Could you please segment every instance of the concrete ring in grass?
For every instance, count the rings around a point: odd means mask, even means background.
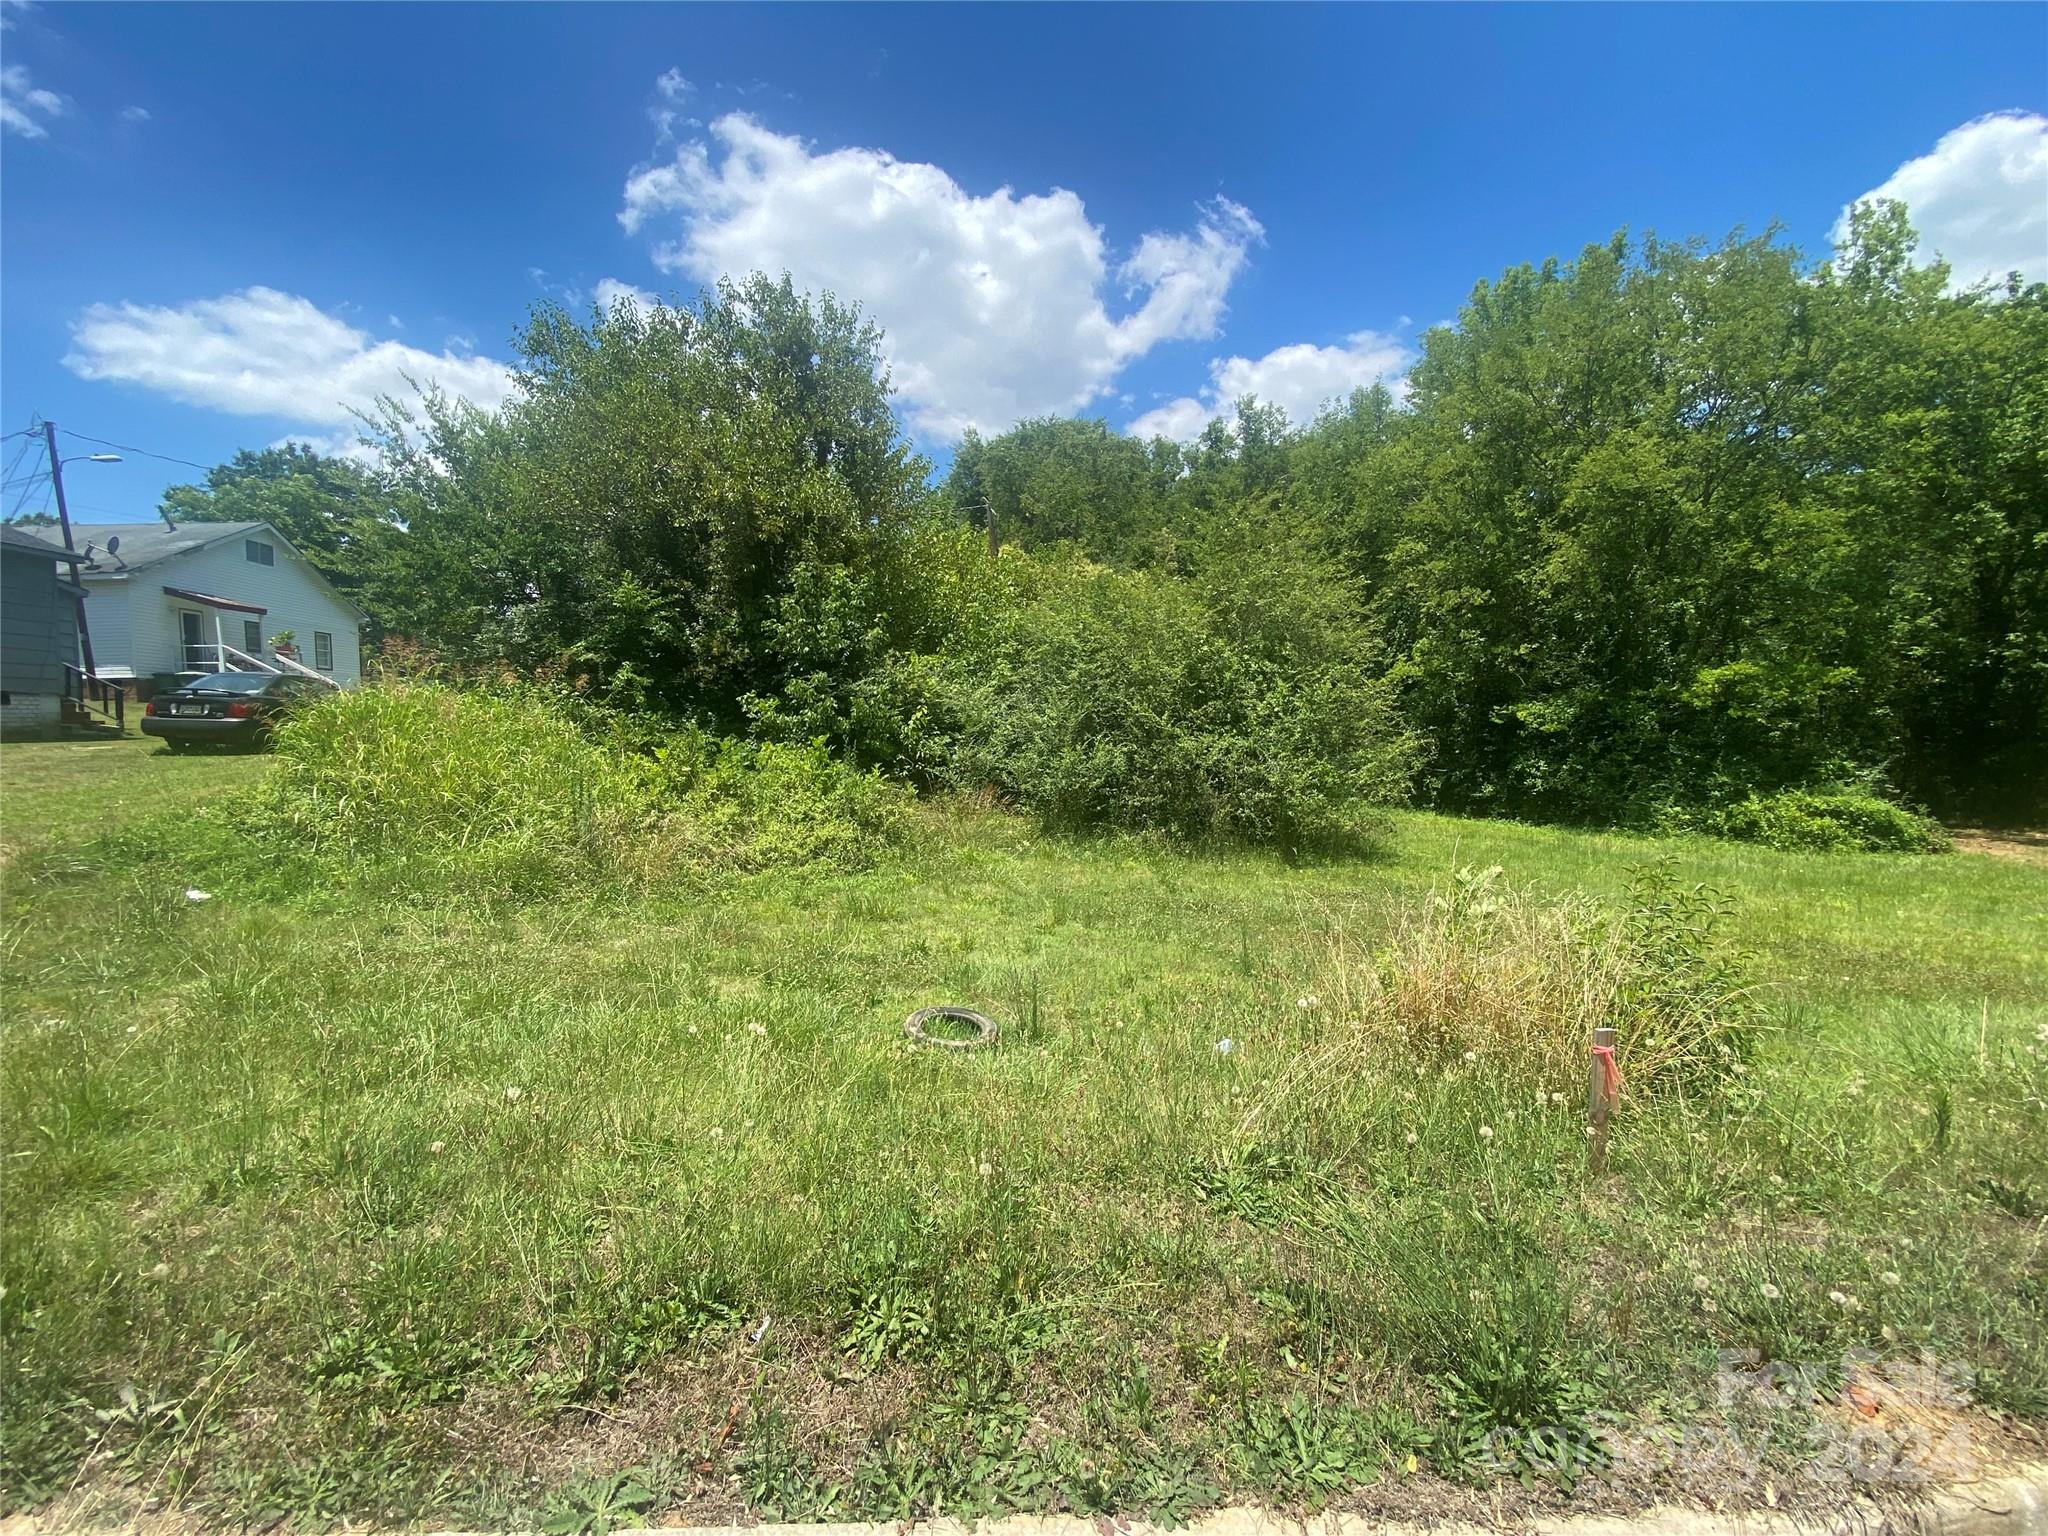
[[[935,1006],[921,1009],[909,1016],[904,1027],[906,1035],[916,1043],[957,1051],[975,1050],[994,1045],[998,1036],[998,1028],[994,1021],[973,1010],[954,1006]],[[927,1033],[926,1026],[928,1022],[941,1019],[955,1021],[973,1028],[977,1033],[972,1038],[953,1038]]]

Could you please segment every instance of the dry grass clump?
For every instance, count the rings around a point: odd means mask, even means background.
[[[1577,1094],[1584,1089],[1588,1043],[1599,1026],[1618,1030],[1618,1061],[1633,1092],[1653,1092],[1719,1077],[1747,1056],[1754,1020],[1743,978],[1746,957],[1723,937],[1726,901],[1707,887],[1681,885],[1667,864],[1634,871],[1624,900],[1617,904],[1585,896],[1547,897],[1507,883],[1500,869],[1460,870],[1449,885],[1396,921],[1386,945],[1362,963],[1336,943],[1320,991],[1337,1004],[1337,1026],[1324,1045],[1332,1065],[1401,1062],[1422,1073],[1479,1064],[1516,1076],[1532,1090]]]

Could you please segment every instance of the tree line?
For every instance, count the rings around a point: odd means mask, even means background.
[[[1273,406],[1247,398],[1190,444],[1135,440],[1094,419],[1043,419],[961,443],[943,480],[911,448],[891,408],[878,331],[853,307],[759,275],[679,307],[621,304],[587,321],[543,305],[517,339],[519,391],[495,413],[438,397],[381,408],[372,468],[285,448],[245,454],[164,501],[181,518],[268,518],[376,619],[454,665],[505,664],[613,703],[755,737],[827,741],[848,758],[918,782],[991,785],[1060,823],[1153,825],[1298,843],[1340,834],[1347,807],[1412,792],[1446,808],[1624,825],[1789,790],[1855,787],[1966,814],[2040,815],[2048,771],[2048,286],[1950,291],[1945,268],[1916,266],[1905,209],[1861,207],[1840,250],[1814,263],[1776,234],[1679,243],[1623,237],[1480,283],[1397,386],[1359,390],[1299,431]]]

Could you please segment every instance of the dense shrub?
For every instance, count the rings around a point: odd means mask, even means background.
[[[791,745],[773,742],[719,741],[687,732],[653,752],[651,773],[675,807],[656,842],[657,858],[689,857],[739,869],[813,865],[853,868],[867,864],[899,837],[905,824],[908,793],[883,781],[878,772],[856,770],[835,759],[822,743]]]
[[[1951,841],[1937,822],[1860,790],[1801,790],[1762,796],[1753,794],[1740,801],[1673,819],[1673,829],[1693,830],[1788,851],[1859,851],[1929,853],[1950,851]]]
[[[1155,828],[1185,839],[1224,838],[1294,850],[1343,843],[1367,831],[1370,808],[1400,798],[1414,751],[1371,664],[1370,647],[1341,584],[1297,555],[1241,555],[1192,580],[1077,563],[1044,568],[941,659],[920,658],[897,669],[902,692],[940,743],[941,776],[966,789],[992,788],[1060,829]]]

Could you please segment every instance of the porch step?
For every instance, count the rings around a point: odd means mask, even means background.
[[[64,739],[114,739],[126,734],[112,718],[84,705],[78,699],[66,697],[61,703],[59,729]]]

